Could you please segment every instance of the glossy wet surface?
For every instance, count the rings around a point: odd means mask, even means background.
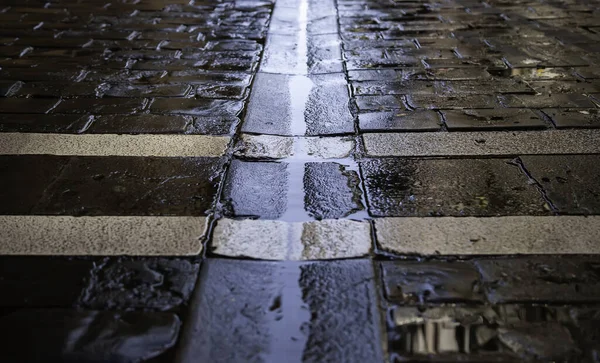
[[[10,334],[0,350],[1,362],[408,362],[600,361],[600,193],[598,167],[600,124],[600,17],[598,1],[439,1],[320,0],[128,1],[0,1],[0,326]]]

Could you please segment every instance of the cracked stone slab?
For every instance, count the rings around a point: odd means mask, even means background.
[[[206,232],[206,217],[115,217],[111,216],[93,217],[49,216],[0,216],[0,233],[3,237],[0,243],[0,253],[10,255],[138,255],[142,256],[159,255],[198,255],[202,249],[201,239]]]
[[[212,242],[212,251],[218,255],[233,257],[246,257],[269,260],[312,260],[350,258],[368,255],[372,246],[370,231],[370,225],[366,222],[362,222],[347,220],[326,220],[307,222],[291,222],[256,220],[241,220],[223,219],[218,221],[214,231]]]
[[[257,135],[243,134],[235,149],[235,155],[239,157],[255,159],[277,159],[294,158],[295,160],[326,159],[340,159],[349,157],[355,146],[355,140],[351,137],[290,137],[270,135]]]
[[[206,362],[314,362],[318,361],[335,362],[383,362],[380,320],[378,311],[373,268],[369,260],[352,260],[321,262],[273,262],[226,259],[208,259],[203,265],[199,286],[195,294],[193,307],[182,332],[180,350],[175,362],[179,363]]]
[[[130,363],[144,361],[159,356],[177,343],[181,322],[177,315],[169,313],[130,312],[125,313],[115,312],[65,310],[59,309],[39,309],[29,310],[23,309],[0,317],[0,329],[11,332],[4,339],[3,348],[0,352],[0,360],[7,362],[29,362],[33,363],[52,362],[99,362]]]
[[[196,135],[128,135],[106,134],[80,135],[52,134],[22,133],[0,133],[0,155],[37,154],[66,155],[93,156],[159,156],[163,157],[184,156],[220,156],[224,154],[230,139],[229,137]]]
[[[600,217],[594,216],[509,216],[505,217],[476,218],[468,217],[381,218],[375,220],[376,237],[379,246],[388,252],[400,254],[437,255],[496,255],[529,254],[600,254],[600,247],[596,238],[600,233]]]
[[[492,132],[471,132],[449,133],[444,132],[432,133],[375,133],[362,135],[368,156],[419,156],[500,155],[553,154],[589,154],[600,153],[600,130],[561,130],[559,131],[525,131],[516,133],[496,131]]]

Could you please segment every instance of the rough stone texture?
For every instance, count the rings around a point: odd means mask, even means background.
[[[564,128],[600,128],[600,115],[597,109],[580,110],[558,109],[543,109],[542,111],[552,119],[557,128],[561,129]]]
[[[235,156],[246,158],[255,158],[274,159],[293,158],[294,160],[329,159],[336,159],[347,158],[354,149],[355,143],[353,139],[349,137],[289,137],[269,135],[255,135],[243,134],[240,141],[236,146],[235,151]]]
[[[448,303],[456,302],[483,302],[483,297],[478,270],[469,262],[418,262],[382,261],[380,265],[386,297],[389,301],[400,304]]]
[[[4,337],[3,348],[0,352],[0,360],[8,362],[47,362],[51,361],[92,363],[97,362],[133,363],[159,356],[166,350],[175,345],[181,323],[177,315],[166,313],[156,313],[134,312],[125,313],[48,309],[50,310],[20,310],[0,317],[0,329],[11,332]]]
[[[517,167],[509,164],[511,160],[503,159],[430,159],[426,160],[404,159],[377,159],[365,161],[360,164],[364,176],[370,215],[376,216],[491,216],[523,214],[527,215],[548,214],[548,210],[544,208],[544,202],[534,186],[528,184],[526,176],[522,175]]]
[[[182,156],[219,156],[223,155],[230,139],[226,137],[215,136],[161,135],[71,135],[49,134],[15,133],[0,134],[0,154],[43,154],[93,156],[146,156],[169,157]]]
[[[212,250],[215,254],[232,257],[246,257],[270,260],[308,260],[348,258],[366,256],[369,252],[372,246],[369,223],[345,220],[327,220],[299,223],[262,220],[240,220],[222,219],[217,222],[212,239]]]
[[[516,133],[500,132],[438,133],[380,134],[363,134],[363,138],[366,151],[369,156],[446,156],[511,155],[542,154],[588,154],[600,153],[600,134],[595,130],[565,130],[563,131],[525,131]]]
[[[283,135],[320,135],[354,133],[354,120],[349,107],[349,97],[344,74],[335,74],[304,76],[295,76],[259,73],[255,79],[242,131],[252,133]]]
[[[199,270],[199,263],[182,259],[152,258],[116,258],[105,261],[94,269],[90,279],[80,303],[87,308],[99,310],[121,310],[148,309],[164,311],[173,309],[187,302],[193,290]]]
[[[519,302],[598,302],[600,298],[600,258],[594,257],[569,257],[546,256],[542,257],[517,258],[513,259],[480,260],[475,263],[480,271],[488,300],[494,303]]]
[[[305,198],[305,209],[310,215],[318,220],[330,218],[342,218],[364,209],[361,199],[362,193],[360,189],[360,178],[356,171],[348,170],[345,166],[335,163],[309,163],[305,164],[304,184]]]
[[[73,306],[83,291],[91,275],[91,271],[94,266],[94,261],[88,260],[68,258],[22,257],[11,257],[5,256],[0,259],[0,291],[2,291],[2,298],[0,304],[1,308],[30,307],[58,307],[67,308]]]
[[[596,237],[600,232],[600,220],[595,217],[582,217],[566,216],[556,217],[509,216],[484,218],[464,217],[388,218],[376,219],[375,226],[379,247],[387,251],[398,254],[447,255],[493,255],[516,254],[600,254],[600,250]]]
[[[541,185],[547,197],[560,214],[600,214],[600,194],[597,188],[600,182],[600,157],[596,155],[572,155],[548,156],[525,156],[521,158],[525,167],[534,179]]]
[[[280,217],[285,211],[287,207],[286,192],[288,187],[287,178],[286,164],[282,163],[248,162],[233,160],[228,173],[224,187],[223,196],[227,209],[228,214],[234,216],[258,216],[262,218],[273,219]]]
[[[132,255],[198,255],[202,249],[200,238],[204,235],[206,227],[206,219],[202,217],[81,217],[59,216],[0,216],[0,231],[3,238],[0,242],[0,253],[12,255]]]
[[[203,267],[201,286],[195,296],[196,303],[182,336],[182,348],[176,362],[210,361],[214,362],[265,361],[337,361],[352,362],[379,361],[383,360],[380,342],[379,319],[375,310],[376,298],[373,282],[373,270],[369,261],[356,260],[322,263],[272,263],[214,259],[206,262]]]

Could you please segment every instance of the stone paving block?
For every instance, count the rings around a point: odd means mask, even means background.
[[[287,200],[286,195],[288,186],[287,181],[287,165],[283,163],[263,162],[255,162],[251,163],[233,160],[226,178],[223,191],[223,201],[226,205],[228,215],[235,216],[259,216],[263,218],[274,219],[281,217],[287,208]],[[268,184],[269,188],[265,188]]]
[[[433,111],[403,111],[401,112],[376,112],[362,113],[358,115],[359,123],[359,127],[361,131],[385,131],[389,130],[408,131],[436,131],[441,129],[442,121],[439,114]]]
[[[406,103],[413,108],[438,110],[451,109],[464,109],[468,108],[481,109],[491,109],[499,107],[500,105],[497,98],[491,95],[469,95],[449,96],[427,95],[406,95]],[[512,107],[519,107],[516,99],[512,104],[511,102]]]
[[[0,354],[0,360],[8,362],[45,362],[52,361],[89,363],[101,361],[120,363],[137,362],[157,357],[176,344],[181,322],[175,314],[165,313],[131,312],[127,313],[51,309],[37,310],[19,310],[0,317],[0,328],[11,332],[5,339],[5,345]]]
[[[199,99],[192,99],[188,98],[184,99],[159,98],[154,100],[150,107],[150,111],[153,113],[162,114],[180,114],[198,116],[218,116],[222,117],[231,116],[236,116],[241,112],[243,105],[241,101],[221,100]]]
[[[199,262],[195,261],[177,258],[164,258],[113,258],[104,260],[93,268],[87,285],[79,303],[86,308],[100,310],[152,310],[167,311],[187,303],[194,288],[200,266]]]
[[[38,97],[51,97],[56,98],[63,97],[67,98],[76,97],[95,97],[100,95],[101,85],[97,83],[72,83],[50,82],[26,82],[14,94],[15,96]]]
[[[0,304],[1,308],[41,307],[48,308],[68,308],[73,306],[79,298],[87,284],[94,266],[94,260],[66,258],[24,257],[13,257],[5,256],[0,259],[0,290],[2,294]]]
[[[72,157],[65,166],[58,177],[46,186],[43,197],[39,199],[31,213],[36,214],[67,215],[168,215],[191,216],[205,215],[212,206],[216,195],[219,181],[222,171],[222,158],[159,158],[147,157],[143,158],[129,157]],[[58,157],[37,156],[45,162],[51,162]],[[23,157],[15,156],[16,161]]]
[[[567,128],[600,128],[600,114],[598,113],[598,109],[560,109],[554,108],[552,109],[543,109],[542,111],[548,116],[549,116],[558,129]]]
[[[132,98],[117,101],[113,99],[78,98],[74,99],[67,99],[63,100],[53,109],[53,113],[78,114],[128,114],[140,112],[142,110],[146,107],[148,102],[146,99]]]
[[[447,126],[449,130],[490,130],[497,129],[501,130],[512,129],[527,129],[546,128],[547,124],[536,114],[530,110],[526,109],[478,109],[456,110],[446,110],[442,111]]]
[[[592,82],[560,81],[535,81],[533,82],[528,82],[529,84],[536,92],[544,94],[569,93],[589,94],[590,93],[600,93],[600,85],[596,83]]]
[[[269,135],[258,135],[242,134],[240,140],[235,148],[235,155],[239,157],[254,159],[279,159],[290,158],[295,161],[306,160],[339,159],[348,158],[356,146],[352,137],[289,137]]]
[[[214,254],[232,257],[246,257],[270,260],[313,260],[349,258],[364,256],[368,254],[372,246],[370,234],[370,228],[369,223],[346,220],[335,220],[327,219],[319,221],[305,222],[293,222],[222,219],[217,223],[212,240],[212,247]]]
[[[520,108],[520,107],[535,108],[592,108],[596,106],[589,98],[581,94],[552,94],[550,95],[507,95],[500,101],[504,106],[511,108],[515,107]]]
[[[212,361],[216,362],[263,361],[304,361],[377,362],[383,359],[380,340],[379,318],[376,308],[376,297],[373,282],[374,276],[370,260],[353,260],[322,263],[268,262],[210,259],[202,267],[200,287],[194,297],[195,303],[183,332],[176,362]]]
[[[372,216],[487,216],[510,215],[533,215],[548,214],[548,210],[544,208],[544,203],[536,188],[528,183],[527,177],[515,166],[510,164],[510,159],[429,159],[425,160],[407,159],[378,159],[365,161],[360,164],[365,181],[369,212]]]
[[[58,99],[44,99],[22,98],[0,98],[0,113],[11,114],[44,114],[49,112],[55,108],[62,101]]]
[[[157,133],[155,134],[185,133],[193,122],[192,116],[176,115],[158,115],[144,114],[142,115],[101,115],[94,117],[86,133],[103,133],[112,134],[116,133],[120,134],[125,133],[137,134],[139,133],[150,134]]]
[[[398,261],[384,261],[379,263],[381,270],[386,299],[393,303],[408,305],[413,304],[442,303],[469,302],[483,302],[484,298],[481,288],[478,270],[469,262],[452,262],[442,261],[420,262]]]
[[[598,186],[600,182],[600,157],[593,155],[551,155],[547,156],[523,156],[522,160],[527,170],[543,189],[547,197],[561,214],[598,214],[600,210],[600,190]]]
[[[493,303],[521,302],[536,303],[551,302],[555,303],[596,302],[600,299],[600,258],[594,257],[543,256],[538,257],[518,258],[505,258],[490,260],[479,260],[475,262],[481,274],[484,288],[488,300]]]
[[[256,77],[250,97],[247,113],[242,128],[243,132],[264,134],[287,135],[320,135],[354,133],[354,120],[349,107],[349,97],[345,77],[341,74],[302,76],[279,75],[259,73]]]
[[[68,158],[31,156],[0,156],[0,170],[2,170],[2,177],[0,180],[0,214],[5,215],[18,215],[29,214],[39,200],[44,194],[46,189],[60,174],[62,170],[68,162]]]
[[[223,135],[233,135],[236,131],[238,125],[240,121],[239,117],[230,116],[220,117],[216,116],[217,117],[195,117],[192,126],[186,133],[191,134]]]
[[[150,97],[184,97],[190,93],[193,88],[189,85],[124,85],[116,84],[118,85],[113,85],[102,93],[106,97],[129,98]]]

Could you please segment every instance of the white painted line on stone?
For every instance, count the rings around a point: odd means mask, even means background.
[[[212,243],[213,252],[218,255],[236,257],[246,257],[269,260],[314,260],[348,258],[364,256],[368,254],[372,246],[369,223],[347,220],[328,220],[305,222],[287,222],[267,220],[239,220],[223,219],[218,221],[213,234]]]
[[[383,218],[375,220],[376,233],[379,246],[384,250],[398,254],[440,255],[496,255],[529,254],[600,254],[600,216],[509,216],[505,217],[475,218],[471,217],[431,217]]]
[[[116,217],[112,216],[90,217],[55,216],[5,216],[0,216],[0,254],[13,255],[136,255],[143,256],[198,255],[202,249],[201,238],[206,233],[207,221],[206,217]]]
[[[278,159],[293,158],[297,160],[304,160],[309,161],[327,159],[341,159],[349,157],[355,146],[354,138],[350,137],[291,137],[267,135],[255,135],[243,134],[240,141],[236,147],[235,155],[248,158],[261,158]]]
[[[486,155],[568,154],[600,153],[600,130],[552,130],[550,131],[489,132],[441,132],[419,133],[376,133],[363,135],[366,152],[370,156],[452,156],[467,155],[471,156]]]
[[[220,156],[224,154],[230,139],[229,137],[196,135],[127,135],[105,134],[81,135],[24,133],[0,133],[0,154],[9,154],[13,155],[24,154],[78,155],[83,156],[134,156],[183,157]]]

